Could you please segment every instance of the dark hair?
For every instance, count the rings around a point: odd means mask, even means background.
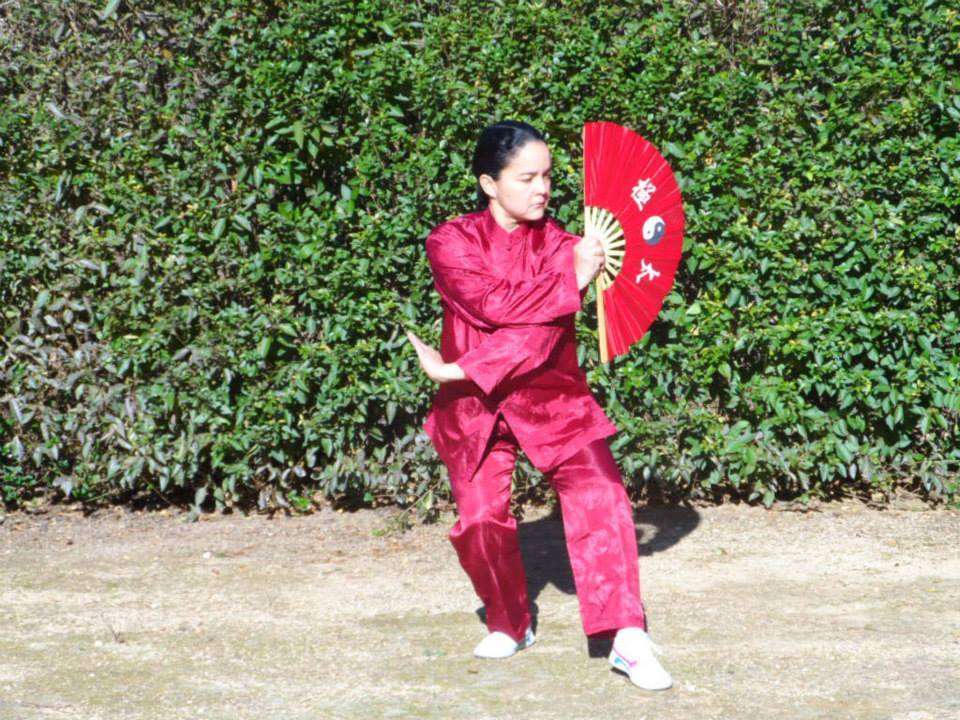
[[[494,180],[499,179],[500,172],[526,143],[532,140],[545,141],[543,135],[532,126],[522,121],[504,120],[489,126],[483,130],[478,140],[472,162],[472,171],[477,179],[477,210],[488,208],[489,200],[479,181],[480,174],[489,174]]]

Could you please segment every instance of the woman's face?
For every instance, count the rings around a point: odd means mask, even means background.
[[[487,174],[480,175],[480,181],[491,202],[497,202],[504,211],[518,221],[536,221],[544,215],[550,197],[552,160],[547,145],[540,140],[531,140],[521,147],[507,165],[501,170],[499,179],[494,180]]]

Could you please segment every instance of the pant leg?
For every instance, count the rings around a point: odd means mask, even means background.
[[[455,483],[451,487],[459,517],[449,532],[449,537],[458,555],[460,563],[468,575],[478,596],[486,607],[486,623],[489,631],[502,631],[520,642],[531,623],[526,578],[519,547],[516,517],[510,512],[511,485],[518,449],[516,441],[501,415],[495,428],[487,451],[471,481]]]
[[[583,628],[587,635],[601,634],[606,635],[622,627],[635,626],[646,629],[646,619],[640,592],[638,550],[632,508],[617,465],[605,437],[589,444],[545,475],[558,494],[561,506],[565,537],[579,603]]]

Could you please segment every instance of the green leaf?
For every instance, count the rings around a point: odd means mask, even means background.
[[[267,335],[268,336],[263,336],[258,344],[257,350],[258,354],[261,358],[266,358],[269,352],[270,348],[272,344],[272,337]]]
[[[102,11],[100,15],[100,20],[106,20],[112,17],[116,12],[120,3],[120,0],[109,0],[109,1]]]
[[[667,141],[664,146],[663,146],[667,153],[681,160],[686,158],[686,155],[681,147],[677,144],[671,141]]]
[[[48,290],[42,289],[38,294],[35,300],[33,307],[33,312],[38,312],[44,308],[47,304],[50,298],[50,294]]]
[[[765,507],[770,508],[775,500],[775,491],[772,489],[767,489],[764,493],[762,501]]]

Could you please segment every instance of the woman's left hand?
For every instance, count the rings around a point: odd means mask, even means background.
[[[464,374],[457,364],[444,362],[439,352],[426,344],[408,329],[406,333],[408,339],[414,347],[418,355],[421,367],[428,376],[436,382],[442,383],[465,378]]]

